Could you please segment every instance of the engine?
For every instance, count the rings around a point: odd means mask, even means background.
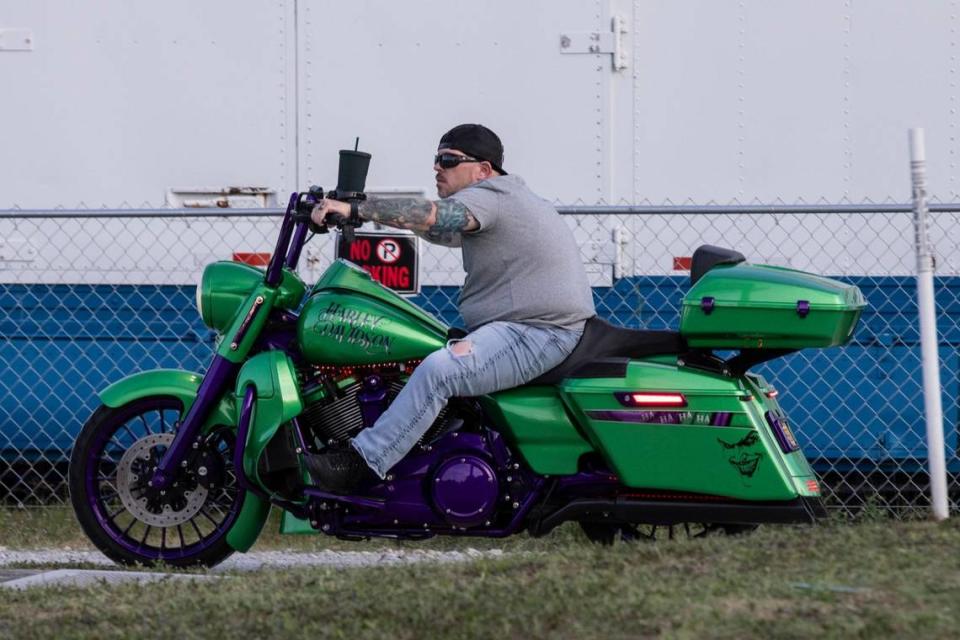
[[[495,470],[484,458],[474,455],[463,455],[457,454],[449,457],[436,467],[427,483],[430,488],[430,498],[447,523],[457,527],[467,528],[487,523],[495,512],[500,494],[500,481]]]
[[[300,425],[309,443],[317,449],[343,443],[363,429],[372,425],[397,396],[403,387],[399,369],[392,369],[360,372],[340,378],[326,373],[322,373],[312,376],[306,384],[304,396],[309,398],[309,389],[322,386],[327,392],[324,398],[308,405],[301,416]],[[429,442],[446,432],[461,427],[462,419],[452,417],[450,407],[445,407],[430,428],[420,440],[421,444]]]
[[[400,475],[389,480],[389,497],[402,497],[394,506],[390,499],[377,515],[365,514],[362,521],[368,526],[409,526],[410,502],[425,498],[430,506],[428,513],[416,515],[415,527],[447,526],[462,529],[484,526],[503,526],[517,506],[516,500],[529,492],[518,473],[503,474],[495,462],[478,415],[468,400],[452,399],[419,442],[424,447],[416,453],[431,463],[418,467],[419,471]],[[308,448],[317,451],[344,443],[364,428],[371,426],[403,389],[403,372],[400,368],[325,368],[311,366],[299,372],[303,396],[308,404],[297,421]],[[261,476],[270,488],[294,493],[301,481],[292,452],[296,445],[289,429],[280,431],[265,452]],[[336,522],[338,528],[350,520]],[[450,432],[454,437],[442,437]]]

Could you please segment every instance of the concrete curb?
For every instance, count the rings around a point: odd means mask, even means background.
[[[461,551],[405,550],[300,552],[294,551],[270,551],[236,554],[205,574],[160,573],[124,570],[28,569],[0,571],[0,587],[10,589],[23,589],[32,587],[57,585],[90,586],[128,582],[144,583],[170,579],[217,579],[222,573],[236,571],[245,572],[269,569],[289,569],[303,567],[327,567],[343,569],[378,566],[394,566],[421,563],[444,563],[469,562],[484,558],[503,557],[502,550],[485,550],[467,549]],[[118,567],[115,563],[98,551],[83,551],[48,549],[28,550],[9,550],[0,548],[0,567],[13,565],[26,566],[41,564],[89,564],[106,567]]]
[[[101,584],[115,584],[131,582],[140,584],[168,580],[218,580],[220,576],[166,573],[155,573],[131,571],[118,571],[63,569],[37,572],[15,579],[0,582],[0,588],[18,590],[24,590],[32,587],[55,586],[95,586]]]

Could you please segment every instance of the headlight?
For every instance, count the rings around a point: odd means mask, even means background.
[[[223,261],[210,264],[205,268],[197,292],[197,306],[205,325],[222,333],[228,329],[239,308],[249,295],[263,281],[264,273],[261,269],[237,262]]]

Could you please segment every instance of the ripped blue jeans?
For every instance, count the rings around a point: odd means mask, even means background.
[[[380,478],[384,478],[389,470],[408,453],[433,423],[449,398],[477,396],[522,385],[561,363],[574,348],[582,335],[582,331],[509,322],[491,322],[459,340],[451,340],[446,347],[431,354],[413,371],[407,383],[389,407],[372,426],[360,432],[352,441],[353,446]]]

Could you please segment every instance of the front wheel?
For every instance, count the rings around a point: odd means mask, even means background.
[[[85,424],[74,446],[69,467],[69,482],[72,505],[84,532],[103,553],[118,563],[152,565],[163,563],[175,566],[215,566],[234,551],[226,542],[226,534],[237,518],[243,498],[231,463],[235,439],[232,429],[224,427],[206,434],[192,461],[179,469],[173,484],[164,491],[154,490],[147,485],[155,468],[172,442],[182,417],[182,405],[175,397],[149,396],[116,408],[101,406]]]

